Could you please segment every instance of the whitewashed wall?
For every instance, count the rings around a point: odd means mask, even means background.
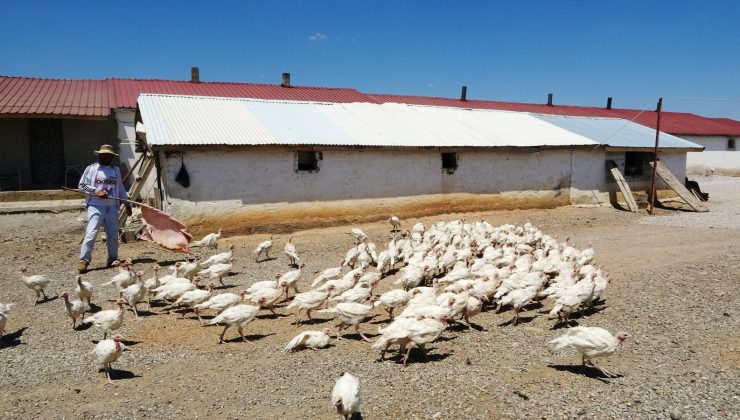
[[[497,150],[471,149],[458,150],[458,169],[451,175],[442,170],[440,152],[436,149],[400,149],[392,150],[323,148],[318,172],[294,172],[295,149],[279,147],[232,148],[217,149],[187,148],[180,151],[160,152],[167,210],[198,230],[198,225],[206,230],[219,227],[234,231],[257,231],[268,225],[273,232],[345,221],[377,220],[392,213],[407,217],[454,212],[518,208],[551,207],[573,204],[605,205],[609,203],[609,191],[616,188],[607,175],[604,149],[501,149]],[[685,153],[661,153],[661,159],[680,180],[684,178]],[[186,189],[174,181],[183,163],[192,183]],[[649,187],[649,182],[634,182],[635,191]]]
[[[470,149],[458,150],[458,169],[451,175],[442,170],[440,152],[436,149],[400,149],[392,150],[323,148],[318,172],[294,172],[295,149],[278,147],[226,148],[208,150],[190,147],[179,151],[160,152],[167,210],[198,230],[198,225],[206,230],[217,226],[236,231],[254,231],[268,225],[273,232],[345,221],[377,220],[392,213],[407,217],[463,211],[561,206],[573,203],[600,205],[609,203],[609,188],[603,149],[502,149],[498,150]],[[683,152],[660,157],[677,176],[683,177]],[[191,186],[186,189],[174,181],[183,162],[190,178]]]
[[[715,174],[719,175],[740,176],[740,144],[738,144],[740,137],[735,138],[736,144],[735,150],[727,150],[728,136],[682,136],[681,137],[705,147],[705,151],[701,152],[689,152],[687,158],[687,172],[692,175],[708,175]]]
[[[496,193],[514,191],[536,191],[569,188],[571,152],[567,150],[550,150],[539,152],[458,151],[459,167],[452,175],[442,170],[440,153],[436,150],[411,149],[407,150],[322,150],[323,155],[318,172],[294,172],[294,150],[278,148],[256,148],[249,150],[233,148],[228,150],[173,152],[165,153],[162,163],[169,199],[205,204],[237,199],[244,204],[392,197],[445,193]],[[174,182],[182,160],[188,170],[192,185],[186,189]]]
[[[115,117],[117,125],[117,136],[119,144],[119,159],[121,164],[124,175],[135,162],[136,158],[135,147],[135,110],[131,109],[115,109]]]

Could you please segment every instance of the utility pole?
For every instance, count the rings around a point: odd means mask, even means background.
[[[651,189],[651,196],[649,208],[649,214],[653,215],[654,206],[657,193],[656,190],[656,173],[658,161],[659,135],[660,131],[660,127],[662,108],[662,103],[663,99],[662,97],[658,99],[657,110],[657,117],[656,132],[654,152],[653,161],[652,176]]]

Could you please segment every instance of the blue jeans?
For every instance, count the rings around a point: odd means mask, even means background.
[[[109,261],[118,258],[118,206],[95,206],[91,205],[87,207],[87,222],[86,233],[80,251],[80,260],[90,262],[95,241],[101,226],[105,227],[106,237],[106,241]]]

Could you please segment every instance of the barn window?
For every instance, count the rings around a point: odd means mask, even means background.
[[[309,151],[297,151],[295,157],[296,171],[318,171],[318,161],[322,159],[321,152]]]
[[[634,152],[626,152],[625,155],[624,176],[639,177],[647,174],[647,169],[649,166],[648,162],[652,161],[652,153]]]
[[[457,169],[458,165],[458,157],[456,153],[441,153],[442,161],[442,169],[449,173],[453,173]]]
[[[735,138],[728,138],[727,143],[727,150],[734,150],[736,149],[735,142]]]

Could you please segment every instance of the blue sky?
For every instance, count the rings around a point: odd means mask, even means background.
[[[0,13],[0,74],[60,78],[96,78],[113,77],[189,79],[191,66],[200,66],[202,81],[279,83],[281,72],[291,72],[293,84],[355,88],[363,92],[458,97],[461,85],[468,85],[468,98],[532,102],[545,102],[547,93],[554,92],[556,104],[604,106],[607,96],[614,96],[614,107],[653,108],[659,95],[666,98],[665,109],[740,119],[740,1],[287,1],[59,1],[7,0]],[[678,101],[685,97],[724,98],[736,101]]]

